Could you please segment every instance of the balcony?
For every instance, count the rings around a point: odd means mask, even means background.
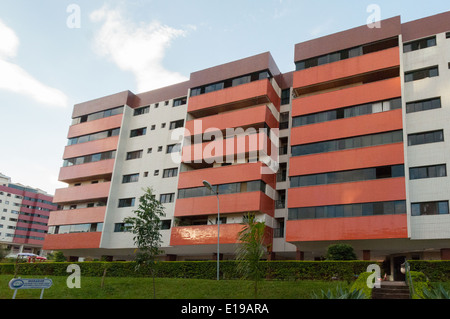
[[[104,118],[92,121],[82,123],[70,126],[68,136],[69,139],[74,137],[86,135],[91,134],[98,132],[105,131],[116,128],[121,126],[123,117],[123,114],[113,116]]]
[[[220,213],[223,214],[238,213],[257,212],[261,212],[270,216],[274,217],[274,201],[264,193],[258,191],[256,192],[250,192],[233,194],[219,195],[220,203]],[[177,199],[176,203],[174,217],[198,216],[213,215],[217,214],[217,200],[216,196],[208,196],[206,197],[201,197]]]
[[[386,215],[378,216],[356,217],[310,220],[287,221],[286,228],[286,241],[291,243],[300,242],[325,241],[358,240],[389,239],[408,238],[407,223],[407,214],[401,215]]]
[[[56,190],[54,198],[54,202],[59,204],[66,203],[72,203],[92,201],[100,200],[109,196],[109,192],[111,184],[111,182],[103,182],[105,183],[100,183],[81,186],[77,186],[59,189]]]
[[[391,144],[354,149],[339,151],[328,153],[315,154],[290,158],[289,172],[290,176],[310,175],[324,172],[337,171],[341,171],[357,169],[368,167],[376,167],[388,165],[396,165],[404,163],[404,147],[403,143]]]
[[[245,84],[217,91],[196,96],[189,98],[188,112],[195,117],[203,117],[250,106],[268,103],[273,103],[275,107],[279,110],[280,104],[280,98],[271,84],[270,80],[266,79]]]
[[[400,58],[399,47],[392,48],[348,59],[295,72],[294,75],[293,85],[295,93],[299,96],[325,90],[352,85],[391,78],[399,75]]]
[[[277,149],[273,143],[269,138],[265,132],[255,134],[235,136],[231,138],[217,140],[201,143],[184,146],[182,156],[182,162],[188,164],[202,163],[205,162],[211,164],[215,162],[226,162],[226,158],[231,158],[236,159],[241,157],[244,158],[250,154],[263,156],[268,155],[272,155],[272,150]]]
[[[106,206],[102,206],[100,207],[96,207],[88,208],[57,211],[52,212],[48,221],[48,226],[59,225],[71,225],[80,224],[99,223],[103,223],[104,221],[106,210]]]
[[[228,166],[189,171],[180,173],[179,178],[178,187],[179,189],[199,187],[203,186],[203,180],[207,180],[213,185],[219,185],[240,182],[259,180],[262,180],[268,184],[275,188],[275,174],[263,174],[263,169],[268,167],[266,165],[260,162],[254,163],[240,164]]]
[[[83,143],[72,145],[66,146],[63,157],[65,159],[75,158],[87,155],[100,153],[115,150],[117,149],[119,138],[119,136],[109,137],[104,139]]]
[[[46,235],[43,247],[44,250],[57,250],[80,249],[92,249],[100,247],[100,243],[102,232],[90,232],[88,233],[74,233],[64,234],[50,235]]]
[[[401,89],[401,81],[400,77],[384,80],[339,90],[316,95],[308,96],[295,99],[292,102],[292,117],[302,116],[303,115],[322,112],[335,109],[351,106],[392,99],[402,96]]]
[[[67,183],[71,183],[77,181],[91,180],[95,179],[110,178],[112,174],[114,167],[115,160],[113,159],[101,161],[84,164],[65,167],[60,168],[59,181]]]
[[[406,196],[405,183],[405,178],[393,178],[368,181],[324,185],[307,187],[291,188],[288,191],[288,208],[342,205],[356,203],[364,203],[388,201],[405,200]]]
[[[366,135],[403,129],[402,110],[399,109],[390,111],[337,120],[293,128],[291,131],[291,146],[345,138],[350,137]]]
[[[186,133],[185,137],[203,134],[207,129],[210,133],[214,129],[221,130],[224,134],[228,128],[241,128],[245,129],[249,127],[264,127],[264,123],[267,123],[271,128],[275,128],[278,126],[278,122],[266,105],[260,105],[255,107],[223,113],[206,117],[196,120],[188,121],[186,124]],[[254,124],[260,124],[259,126]]]

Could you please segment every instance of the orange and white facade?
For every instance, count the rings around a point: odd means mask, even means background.
[[[217,250],[217,223],[220,223],[221,259],[233,258],[244,215],[250,211],[266,224],[269,248],[268,259],[321,259],[331,243],[343,242],[351,244],[361,259],[387,259],[394,263],[401,258],[450,259],[449,194],[446,167],[450,157],[446,144],[448,131],[446,121],[450,98],[447,88],[450,80],[450,12],[403,24],[399,17],[383,20],[380,28],[360,27],[295,45],[295,72],[280,73],[269,52],[193,73],[187,82],[136,95],[128,91],[75,106],[60,178],[70,186],[56,191],[55,200],[63,209],[50,216],[51,233],[46,237],[45,250],[64,250],[67,256],[84,257],[110,256],[115,259],[132,259],[134,248],[131,234],[123,231],[123,219],[133,213],[144,187],[151,187],[167,209],[162,231],[166,260],[213,259]],[[205,180],[219,190],[220,222],[217,218],[217,197],[203,186]]]

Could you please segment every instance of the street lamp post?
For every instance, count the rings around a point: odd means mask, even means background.
[[[217,281],[219,281],[219,273],[220,265],[219,261],[220,257],[220,205],[219,194],[218,185],[215,192],[217,199],[218,216],[217,221],[218,236],[217,241]],[[203,181],[204,186],[212,192],[214,193],[214,191],[212,185],[207,181]]]

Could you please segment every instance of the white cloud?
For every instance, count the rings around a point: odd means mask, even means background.
[[[155,21],[146,24],[142,23],[138,25],[123,18],[119,9],[112,10],[105,6],[100,9],[93,12],[90,17],[92,21],[102,23],[101,27],[97,33],[95,39],[95,48],[97,53],[101,56],[108,57],[122,70],[132,72],[136,79],[137,85],[137,89],[141,92],[147,91],[187,80],[183,75],[165,69],[162,63],[165,55],[165,51],[174,39],[187,34],[187,31],[172,28]],[[190,29],[196,29],[191,26]]]
[[[20,43],[19,39],[13,30],[7,26],[0,20],[0,43],[0,89],[6,90],[31,97],[38,102],[49,106],[62,107],[66,107],[68,104],[68,99],[64,93],[54,88],[52,88],[42,83],[36,79],[25,70],[18,65],[8,61],[16,56]]]

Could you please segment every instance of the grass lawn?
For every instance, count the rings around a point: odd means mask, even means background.
[[[105,278],[104,287],[101,289],[101,278],[87,277],[81,277],[81,289],[69,289],[66,284],[67,277],[51,277],[54,286],[44,291],[44,299],[153,299],[153,293],[152,278],[119,278],[115,277]],[[253,299],[253,282],[234,280],[218,281],[212,280],[178,279],[156,278],[156,299]],[[258,298],[265,299],[310,299],[313,291],[333,289],[338,285],[347,288],[347,282],[303,281],[263,281],[259,283]],[[8,288],[8,282],[12,279],[13,275],[0,275],[0,299],[11,299],[14,291]],[[19,290],[15,299],[39,299],[40,290]],[[33,276],[32,278],[43,278],[39,276]],[[31,278],[30,276],[25,276],[22,278]]]

